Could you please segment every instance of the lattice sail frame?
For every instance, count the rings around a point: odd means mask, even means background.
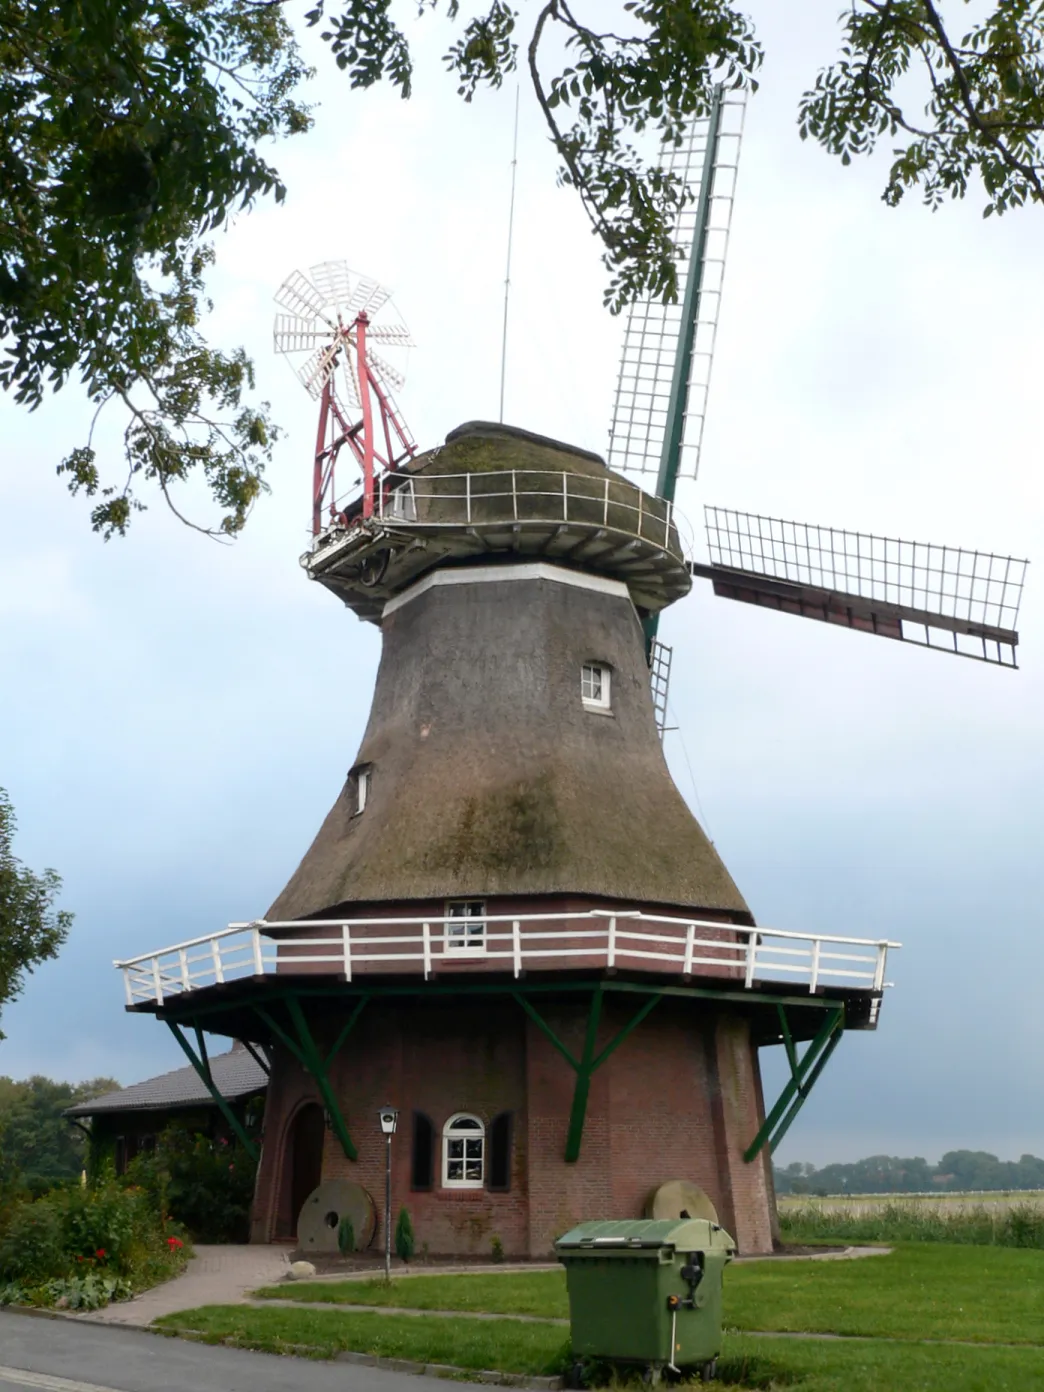
[[[1028,561],[937,544],[906,541],[707,506],[705,517],[710,566],[693,565],[693,572],[711,578],[717,594],[1007,666],[1016,667],[1017,619]]]
[[[672,305],[647,297],[630,308],[626,325],[607,455],[610,467],[640,481],[659,476],[663,460],[676,363],[682,343],[689,277],[699,275],[699,292],[695,302],[695,339],[686,372],[686,390],[678,476],[696,479],[698,470],[747,97],[745,88],[723,93],[719,128],[713,150],[709,150],[712,134],[709,117],[694,121],[680,147],[666,146],[662,166],[689,186],[692,197],[681,210],[674,231],[674,243],[684,254],[678,300]],[[701,195],[708,170],[706,237],[698,263],[694,258],[698,218],[703,210]]]

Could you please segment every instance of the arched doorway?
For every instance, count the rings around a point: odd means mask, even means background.
[[[307,1103],[298,1110],[287,1133],[284,1166],[284,1190],[287,1200],[280,1215],[284,1237],[295,1237],[298,1218],[308,1196],[321,1182],[323,1148],[325,1135],[325,1121],[323,1109],[317,1103]]]

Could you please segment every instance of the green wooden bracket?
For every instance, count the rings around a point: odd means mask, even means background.
[[[577,1071],[564,1159],[568,1163],[575,1163],[579,1157],[591,1079],[594,1068],[594,1054],[603,996],[601,989],[596,989],[592,996],[589,1012],[582,1057]]]
[[[257,1147],[228,1103],[217,1088],[214,1082],[202,1032],[198,1024],[194,1025],[199,1053],[195,1053],[178,1024],[168,1019],[168,1026],[181,1048],[222,1114],[252,1160],[257,1163],[260,1157]]]
[[[819,1030],[799,1060],[782,1006],[778,1006],[784,1040],[791,1071],[791,1076],[752,1142],[744,1152],[743,1158],[748,1163],[754,1160],[767,1143],[771,1155],[780,1143],[808,1096],[844,1032],[844,1006],[830,1010]]]
[[[270,1065],[263,1055],[248,1041],[241,1040],[242,1045],[266,1075],[266,1077],[270,1077],[271,1073]]]
[[[644,1020],[661,998],[661,994],[654,994],[621,1029],[599,1054],[595,1055],[595,1050],[604,989],[599,984],[593,992],[588,1017],[583,1051],[580,1060],[576,1059],[522,992],[514,992],[515,999],[574,1070],[576,1077],[565,1152],[566,1163],[575,1163],[579,1157],[592,1076],[636,1027]]]
[[[297,996],[289,995],[286,999],[286,1006],[297,1037],[295,1039],[280,1026],[262,1005],[254,1005],[254,1010],[272,1032],[298,1060],[315,1081],[330,1119],[331,1125],[347,1158],[352,1161],[358,1160],[358,1153],[350,1134],[335,1092],[329,1080],[328,1070],[358,1019],[369,998],[365,995],[360,999],[329,1053],[323,1058],[314,1040]]]

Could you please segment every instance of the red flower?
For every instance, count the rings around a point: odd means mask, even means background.
[[[100,1248],[96,1250],[95,1256],[99,1259],[104,1259],[106,1256],[106,1252],[104,1248]]]
[[[167,1241],[168,1245],[171,1250],[179,1249],[183,1247],[183,1242],[175,1236],[168,1236]]]

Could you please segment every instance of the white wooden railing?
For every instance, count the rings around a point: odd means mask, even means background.
[[[687,519],[670,500],[655,499],[615,478],[594,478],[585,474],[516,469],[477,473],[385,475],[375,497],[375,516],[388,528],[447,530],[466,526],[480,531],[509,524],[520,529],[535,526],[585,524],[639,539],[689,559],[693,554],[693,532]],[[355,500],[354,489],[351,497],[338,499],[337,508],[350,508]],[[318,545],[322,550],[330,540],[330,535],[323,534]],[[352,520],[346,535],[350,536],[359,519]],[[343,531],[339,525],[332,530],[334,536]]]
[[[892,984],[885,980],[888,949],[901,946],[889,941],[747,928],[718,921],[657,916],[636,911],[611,913],[600,912],[440,919],[396,918],[237,923],[218,933],[114,963],[123,973],[127,1005],[156,1001],[224,982],[282,971],[332,975],[421,972],[425,979],[489,964],[492,970],[510,969],[517,978],[524,970],[574,966],[603,969],[627,966],[682,976],[723,976],[748,989],[767,982],[799,984],[813,993],[826,984],[879,993]],[[305,936],[319,929],[323,936]]]

